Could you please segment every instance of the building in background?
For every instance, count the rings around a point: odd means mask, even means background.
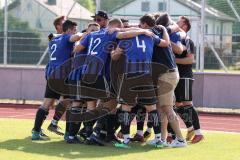
[[[68,17],[68,19],[72,20],[78,23],[78,29],[79,31],[83,30],[92,19],[91,16],[94,14],[82,6],[78,3],[75,4],[73,8],[72,7],[75,1],[73,0],[14,0],[9,6],[9,14],[18,19],[24,22],[28,22],[29,26],[33,29],[39,31],[45,35],[49,33],[50,32],[55,32],[54,26],[53,25],[53,21],[55,17],[62,15],[66,16],[69,12],[70,10],[70,13]]]
[[[124,17],[128,17],[132,23],[138,23],[138,18],[146,13],[159,12],[168,12],[173,18],[173,20],[177,20],[180,15],[184,15],[189,17],[192,23],[192,28],[189,34],[195,43],[195,44],[199,44],[200,23],[201,9],[201,4],[197,3],[190,0],[153,0],[155,1],[149,0],[130,0],[125,3],[119,6],[111,11],[112,16]],[[205,11],[206,16],[205,25],[205,34],[208,40],[216,49],[220,49],[222,53],[227,54],[232,54],[232,29],[233,23],[237,20],[209,6],[206,6]]]

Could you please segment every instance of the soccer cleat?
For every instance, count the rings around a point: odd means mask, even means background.
[[[48,129],[49,131],[57,134],[58,135],[63,136],[64,134],[61,130],[61,128],[59,126],[55,125],[54,125],[51,123],[48,127]]]
[[[195,134],[194,129],[193,129],[189,131],[188,130],[186,137],[186,141],[191,141],[193,138]]]
[[[133,138],[129,139],[132,141],[137,142],[144,142],[144,137],[136,133]]]
[[[171,147],[176,148],[186,147],[187,146],[187,142],[184,140],[185,141],[180,141],[176,138],[170,145]]]
[[[151,133],[147,131],[145,131],[143,136],[145,141],[146,141],[151,137]]]
[[[76,136],[72,139],[68,137],[68,139],[66,141],[67,143],[72,144],[81,144],[82,143],[78,137]]]
[[[203,140],[204,138],[204,136],[202,135],[195,135],[191,142],[193,144],[197,143]]]
[[[167,143],[160,140],[153,139],[153,140],[148,141],[147,144],[152,146],[156,146],[154,147],[158,148],[168,147],[168,144]]]
[[[132,148],[127,144],[129,143],[115,143],[114,146],[118,148],[126,148],[124,149]]]
[[[85,140],[85,144],[91,145],[96,144],[100,146],[105,146],[105,143],[94,133],[92,134],[90,134],[92,135]]]
[[[69,137],[69,133],[67,131],[64,135],[64,140],[67,141]]]
[[[50,139],[47,137],[41,136],[40,132],[32,131],[32,135],[31,139],[34,141],[37,140],[41,140],[46,141]]]

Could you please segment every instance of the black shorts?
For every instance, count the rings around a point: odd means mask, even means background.
[[[180,78],[179,82],[175,90],[176,103],[177,102],[188,101],[192,101],[192,87],[194,79],[190,78]]]
[[[105,77],[103,76],[98,76],[98,77],[86,75],[84,76],[80,83],[79,93],[82,100],[83,99],[85,101],[90,101],[100,99],[104,100],[109,98],[110,96],[110,88],[108,83]]]
[[[47,81],[45,92],[44,98],[59,99],[61,95],[61,94],[58,93],[53,90],[49,87],[48,82]]]
[[[120,104],[126,104],[132,106],[133,106],[137,103],[136,102],[141,105],[152,105],[157,103],[157,98],[155,92],[155,88],[152,81],[152,76],[150,75],[139,75],[129,76],[125,74],[126,75],[122,76],[122,80],[120,86],[118,97],[118,100]]]

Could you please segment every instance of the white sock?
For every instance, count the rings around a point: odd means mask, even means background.
[[[141,130],[137,130],[137,134],[141,136],[143,136],[143,131]]]
[[[53,119],[51,122],[53,125],[57,125],[58,123],[58,121]]]
[[[147,131],[149,133],[151,133],[152,129],[153,128],[147,128],[146,132]]]
[[[192,125],[191,127],[187,128],[188,131],[192,131],[194,129]]]
[[[202,135],[201,130],[202,129],[199,129],[194,131],[195,133],[195,135]]]
[[[123,134],[124,139],[124,143],[127,144],[130,140],[130,135],[128,134],[124,135]]]

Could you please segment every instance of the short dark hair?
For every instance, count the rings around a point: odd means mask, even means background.
[[[121,18],[122,23],[129,22],[129,20],[125,18]]]
[[[153,15],[150,14],[146,14],[140,18],[140,22],[142,23],[146,23],[149,27],[154,27],[155,25],[155,19]]]
[[[166,26],[170,25],[171,21],[170,17],[168,13],[164,13],[162,14],[158,17],[156,21],[156,25],[161,25],[165,27],[168,27]]]
[[[62,29],[63,27],[63,32],[66,32],[68,29],[72,29],[73,27],[77,26],[77,23],[69,20],[66,20],[63,24]]]
[[[65,18],[64,16],[60,16],[56,18],[55,17],[53,24],[55,27],[55,29],[57,25],[62,25],[61,21],[62,22]]]
[[[179,18],[184,20],[184,24],[187,25],[187,33],[191,28],[191,24],[189,18],[188,18],[185,16],[179,16],[181,17]]]

